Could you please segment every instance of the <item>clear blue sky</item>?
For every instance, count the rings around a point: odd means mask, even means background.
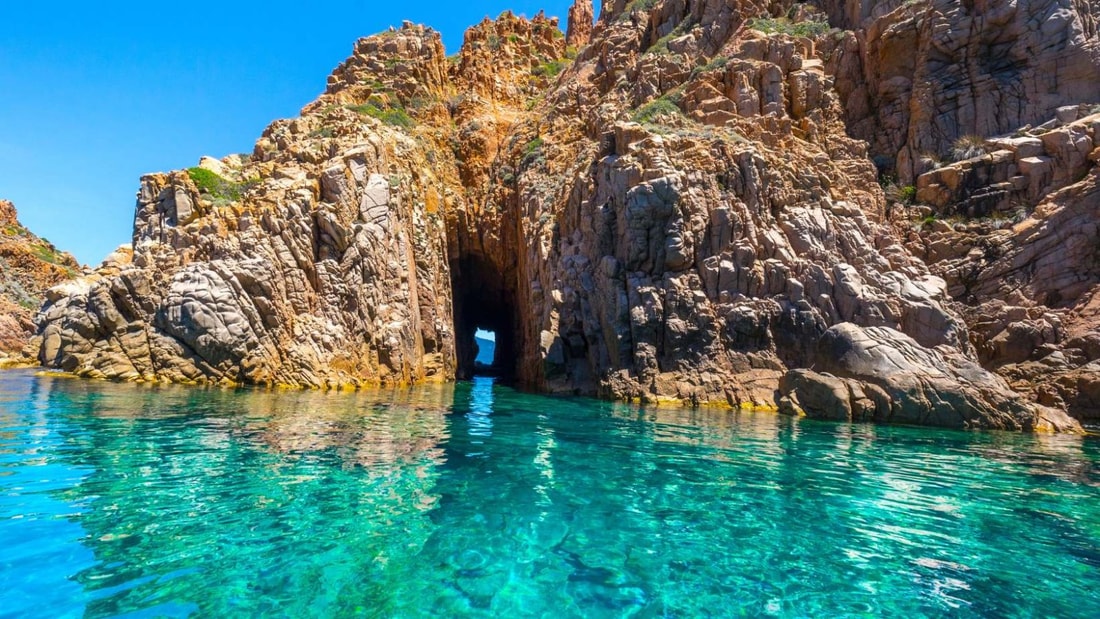
[[[130,241],[135,194],[141,174],[193,166],[203,154],[218,157],[250,150],[265,126],[273,119],[296,116],[299,109],[323,91],[329,72],[350,53],[356,39],[408,20],[429,25],[441,32],[449,54],[457,50],[465,29],[488,15],[494,17],[507,9],[532,17],[541,8],[565,21],[570,0],[476,0],[460,2],[408,2],[244,0],[206,3],[108,2],[8,2],[0,12],[0,197],[15,201],[23,224],[93,266],[118,245]]]

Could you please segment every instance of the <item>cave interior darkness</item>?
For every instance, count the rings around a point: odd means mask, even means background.
[[[456,379],[469,381],[475,374],[493,376],[503,383],[510,384],[515,382],[518,361],[517,340],[518,325],[516,312],[514,287],[510,286],[500,269],[482,257],[471,255],[461,258],[452,264],[452,288],[454,296],[454,318],[457,360]],[[495,353],[490,368],[477,368],[475,362],[478,350],[475,335],[478,329],[495,333]]]

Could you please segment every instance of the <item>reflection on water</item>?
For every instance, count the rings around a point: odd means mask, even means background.
[[[0,566],[0,615],[104,617],[135,613],[145,616],[630,616],[776,615],[781,616],[887,615],[896,616],[1080,615],[1081,609],[1100,607],[1100,446],[1095,438],[975,433],[813,422],[760,413],[646,409],[587,400],[536,397],[498,386],[486,378],[456,385],[354,394],[181,388],[78,381],[11,372],[0,374],[0,546],[7,552]]]
[[[469,408],[466,417],[469,423],[468,431],[471,436],[482,437],[490,437],[492,433],[492,419],[494,398],[493,387],[495,378],[476,375],[470,383],[462,383],[456,394],[456,408],[462,408],[464,404]],[[468,399],[468,403],[464,402]]]

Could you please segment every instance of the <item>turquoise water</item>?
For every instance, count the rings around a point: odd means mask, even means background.
[[[1071,436],[1042,437],[824,423],[760,414],[648,410],[578,399],[548,399],[494,386],[488,381],[394,393],[259,392],[114,384],[3,372],[0,383],[0,617],[449,616],[559,617],[894,616],[1100,616],[1100,438]]]

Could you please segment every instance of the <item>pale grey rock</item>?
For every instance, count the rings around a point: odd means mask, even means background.
[[[1029,402],[1011,390],[1003,379],[949,348],[926,348],[903,334],[884,327],[861,328],[850,323],[841,323],[830,328],[819,341],[812,370],[791,370],[780,384],[781,410],[829,419],[902,423],[950,427],[1045,431],[1071,431],[1080,425],[1063,412]]]

